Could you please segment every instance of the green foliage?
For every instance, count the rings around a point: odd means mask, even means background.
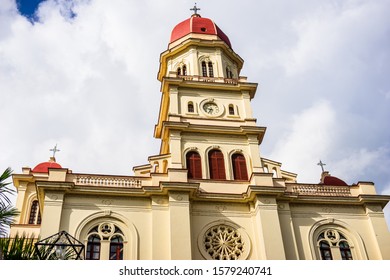
[[[6,237],[8,238],[0,238],[0,251],[2,252],[4,260],[31,260],[38,259],[36,254],[34,245],[35,241],[34,236],[29,237],[24,234],[20,237],[17,233],[14,238]]]
[[[10,200],[8,196],[9,194],[13,194],[16,192],[8,186],[11,182],[5,182],[10,178],[12,174],[11,168],[7,168],[0,177],[0,237],[6,235],[6,231],[8,227],[13,221],[13,220],[18,214],[17,209],[12,206]]]

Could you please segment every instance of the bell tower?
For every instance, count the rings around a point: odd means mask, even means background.
[[[167,168],[188,169],[188,179],[242,180],[247,181],[254,172],[263,172],[259,150],[266,128],[256,126],[256,121],[253,117],[250,101],[255,95],[258,84],[248,82],[246,78],[239,75],[243,65],[243,60],[233,49],[229,39],[217,25],[210,19],[201,17],[196,11],[191,17],[176,25],[172,31],[168,49],[161,54],[158,79],[161,83],[161,90],[162,94],[158,122],[155,127],[154,136],[161,139],[160,155],[171,155]]]

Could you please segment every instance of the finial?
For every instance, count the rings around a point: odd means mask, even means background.
[[[54,146],[55,147],[49,150],[53,152],[53,156],[51,157],[55,158],[55,153],[61,151],[57,148],[57,144]]]
[[[317,165],[321,166],[322,172],[325,172],[324,167],[326,164],[324,163],[320,160],[318,164]]]
[[[202,9],[198,8],[197,8],[196,4],[198,3],[195,3],[194,7],[189,10],[194,11],[193,16],[195,15],[199,15],[197,12],[197,11]]]

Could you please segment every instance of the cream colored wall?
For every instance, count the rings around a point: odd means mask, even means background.
[[[187,67],[187,75],[197,75],[202,76],[201,61],[212,62],[213,66],[214,77],[226,77],[226,72],[225,70],[226,66],[230,66],[232,71],[235,78],[239,75],[236,63],[234,63],[227,55],[223,55],[223,51],[219,48],[213,48],[197,47],[193,45],[186,48],[181,51],[176,55],[168,59],[167,67],[167,72],[176,72],[178,67],[181,67],[185,64]]]

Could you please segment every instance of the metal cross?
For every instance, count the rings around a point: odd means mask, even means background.
[[[194,6],[194,7],[189,10],[194,11],[194,15],[197,15],[197,11],[202,9],[198,8],[197,9],[196,2]]]
[[[324,171],[324,166],[327,164],[323,163],[322,163],[321,159],[317,165],[321,166],[322,170],[323,173]]]
[[[55,157],[55,153],[60,151],[61,150],[57,149],[57,144],[54,146],[55,147],[49,150],[53,152],[53,157]]]

